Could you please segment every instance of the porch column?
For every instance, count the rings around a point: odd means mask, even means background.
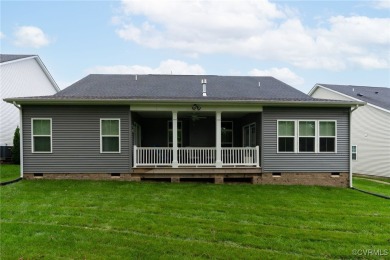
[[[177,111],[172,111],[172,128],[173,146],[173,156],[172,167],[174,168],[178,168],[178,158],[177,160],[178,150],[177,133]]]
[[[217,111],[216,114],[216,167],[218,168],[222,168],[222,164],[221,149],[221,111]]]

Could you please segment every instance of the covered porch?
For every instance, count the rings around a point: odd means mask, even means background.
[[[131,110],[133,153],[133,168],[254,168],[261,168],[261,162],[261,107],[245,106],[214,107],[201,104],[192,104],[187,106],[160,106],[156,107],[142,106],[132,106]]]

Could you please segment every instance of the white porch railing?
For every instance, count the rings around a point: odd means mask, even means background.
[[[178,161],[179,165],[188,166],[213,166],[215,165],[216,157],[216,148],[214,147],[206,147],[202,148],[198,147],[188,147],[184,148],[180,147],[179,149],[178,147]]]
[[[173,147],[140,147],[134,146],[133,159],[134,167],[143,166],[155,167],[160,166],[172,166],[173,158]],[[178,166],[192,166],[196,167],[201,166],[216,166],[216,147],[178,147],[177,154]],[[221,148],[222,166],[252,166],[259,167],[259,146],[254,147],[225,147]]]
[[[230,147],[226,148],[226,147],[221,148],[222,164],[228,166],[254,166],[259,167],[259,146],[255,146],[257,147]]]
[[[134,159],[134,167],[141,166],[168,166],[172,165],[173,156],[173,152],[172,148],[168,147],[140,147],[134,146],[133,161]]]

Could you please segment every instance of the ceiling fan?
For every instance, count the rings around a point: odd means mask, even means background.
[[[191,114],[193,115],[185,116],[185,118],[189,118],[190,119],[194,122],[199,120],[201,119],[205,119],[208,117],[204,116],[199,116],[199,115],[195,113]]]

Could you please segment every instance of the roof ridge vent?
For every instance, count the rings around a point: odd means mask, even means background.
[[[206,89],[207,79],[202,79],[201,81],[202,87],[203,97],[207,97],[207,90]]]

